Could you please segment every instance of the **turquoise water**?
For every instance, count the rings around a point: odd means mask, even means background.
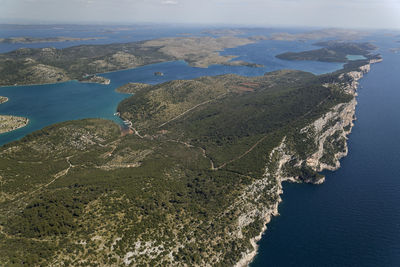
[[[30,121],[27,126],[11,132],[0,135],[0,144],[4,144],[22,137],[29,133],[55,123],[75,119],[89,118],[89,117],[110,119],[118,122],[119,118],[113,115],[117,105],[126,95],[115,93],[111,86],[95,84],[86,84],[73,81],[64,83],[35,86],[0,87],[0,95],[7,96],[9,101],[0,105],[0,114],[7,114],[28,117]]]
[[[346,55],[346,57],[347,59],[352,61],[355,60],[362,60],[367,58],[362,55]]]
[[[280,51],[270,49],[277,44],[273,42],[265,42],[257,46],[249,45],[231,52],[249,51],[250,56],[246,57],[249,61],[264,64],[264,68],[254,68],[239,66],[212,65],[207,68],[193,68],[183,61],[168,62],[144,66],[139,68],[106,73],[101,76],[111,79],[111,83],[107,85],[80,83],[76,81],[54,84],[43,85],[0,87],[0,95],[8,97],[9,101],[4,104],[0,105],[0,114],[5,114],[28,117],[30,122],[27,126],[12,132],[0,134],[0,145],[19,139],[29,133],[55,123],[70,120],[86,118],[101,118],[110,119],[120,123],[120,119],[113,115],[119,102],[130,95],[115,93],[116,88],[129,82],[138,82],[154,84],[179,79],[192,79],[197,77],[230,73],[247,76],[257,76],[262,75],[266,72],[281,69],[294,68],[312,72],[317,74],[334,71],[342,67],[340,63],[301,62],[294,66],[292,62],[286,61],[271,63],[275,55]],[[285,42],[289,45],[280,49],[296,49],[294,42]],[[155,71],[163,72],[165,76],[154,76]]]
[[[349,140],[349,155],[341,160],[341,167],[338,171],[326,173],[326,183],[317,186],[304,184],[284,184],[283,202],[279,206],[280,216],[273,218],[260,242],[259,252],[250,267],[272,266],[400,266],[400,138],[400,75],[400,56],[386,51],[392,45],[380,42],[384,59],[382,63],[372,65],[371,72],[361,79],[356,113],[357,119]]]

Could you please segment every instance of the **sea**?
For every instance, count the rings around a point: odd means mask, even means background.
[[[392,52],[390,48],[399,47],[397,35],[392,32],[376,32],[363,38],[377,45],[384,58],[383,62],[373,65],[370,73],[360,80],[356,122],[348,141],[350,154],[341,160],[341,168],[334,172],[325,172],[326,183],[319,185],[285,183],[278,216],[273,218],[259,243],[258,253],[250,266],[400,266],[400,90],[400,55]],[[64,121],[86,118],[103,118],[122,123],[115,114],[118,103],[129,95],[115,92],[116,88],[129,82],[139,82],[153,84],[179,79],[191,79],[203,76],[231,73],[248,76],[258,76],[270,71],[285,69],[296,69],[319,74],[331,72],[342,68],[342,63],[327,63],[311,61],[288,61],[277,59],[274,55],[290,51],[301,51],[315,49],[312,41],[277,41],[265,40],[257,43],[224,50],[222,54],[238,56],[235,60],[242,60],[264,65],[260,68],[214,65],[204,68],[191,67],[185,61],[174,61],[149,65],[137,68],[101,74],[112,82],[108,85],[81,83],[76,81],[42,85],[0,87],[0,95],[8,97],[9,101],[0,105],[0,113],[28,117],[30,122],[27,126],[9,133],[0,134],[0,145],[17,140],[30,133],[52,124]],[[64,48],[73,45],[139,41],[163,37],[180,36],[210,36],[202,28],[184,27],[167,27],[150,25],[124,26],[109,26],[43,25],[27,27],[15,27],[0,24],[0,38],[23,36],[38,37],[103,37],[96,40],[55,43],[15,44],[0,44],[0,54],[23,47],[49,47]],[[261,35],[276,32],[299,32],[305,29],[248,29],[247,33]],[[348,59],[358,59],[360,55],[349,55]],[[154,76],[157,71],[163,72],[165,76]]]

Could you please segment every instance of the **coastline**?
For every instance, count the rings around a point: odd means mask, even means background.
[[[271,164],[267,164],[264,176],[261,181],[257,181],[248,187],[264,185],[268,184],[270,180],[275,180],[276,184],[270,191],[276,196],[276,201],[269,207],[261,211],[261,215],[263,221],[263,225],[260,233],[250,239],[252,249],[242,254],[241,258],[235,265],[235,267],[242,267],[249,266],[257,255],[259,246],[257,243],[262,237],[267,230],[267,224],[271,221],[272,217],[279,215],[278,206],[282,202],[281,195],[283,194],[282,183],[285,181],[299,183],[303,182],[315,184],[321,184],[325,181],[325,177],[316,180],[304,181],[300,180],[299,177],[288,177],[283,170],[284,165],[289,162],[295,152],[290,150],[286,144],[286,135],[279,145],[272,150],[269,156]],[[341,119],[348,123],[340,123],[339,127],[343,128],[343,134],[345,139],[343,151],[337,151],[334,155],[335,161],[330,165],[320,161],[323,155],[323,144],[321,147],[321,142],[315,142],[319,144],[319,150],[304,160],[299,160],[298,164],[305,163],[319,173],[324,170],[329,170],[333,171],[340,168],[340,159],[348,155],[347,137],[351,132],[355,119],[355,110],[357,103],[356,99],[358,86],[358,80],[362,78],[364,74],[370,72],[370,65],[382,61],[382,59],[371,59],[369,63],[359,68],[359,71],[353,71],[345,73],[339,77],[343,79],[345,74],[352,79],[347,84],[342,85],[342,89],[351,94],[353,98],[342,111],[337,114]],[[321,119],[325,122],[333,117],[326,115],[332,112],[330,111],[323,116],[301,130],[305,132],[310,128],[315,129],[315,124],[321,124]],[[249,211],[245,216],[255,212]],[[346,131],[344,128],[348,125],[349,127]],[[333,110],[340,106],[339,103]],[[239,231],[242,229],[239,224]],[[260,212],[258,209],[256,213]]]
[[[220,54],[227,49],[246,45],[258,42],[262,39],[247,37],[245,38],[232,36],[223,38],[205,37],[197,37],[185,38],[177,37],[153,39],[127,43],[139,45],[142,49],[157,49],[160,47],[161,56],[147,58],[140,53],[133,53],[117,52],[109,59],[103,52],[102,58],[89,63],[96,66],[96,71],[100,65],[100,70],[111,70],[104,72],[95,72],[88,74],[94,76],[111,72],[131,69],[164,62],[182,60],[192,67],[207,68],[212,65],[244,66],[251,67],[261,67],[261,65],[255,63],[242,61],[231,61],[239,56]],[[30,64],[20,64],[20,71],[22,76],[24,71],[30,73],[28,81],[24,82],[26,78],[15,78],[5,75],[0,86],[22,86],[50,84],[69,81],[75,79],[84,80],[75,73],[86,73],[86,68],[71,73],[67,70],[69,65],[58,68],[56,64],[47,62],[42,60],[34,61],[29,57],[22,56],[18,59],[24,60]],[[53,54],[61,49],[44,47],[40,50],[46,54]],[[119,46],[125,43],[117,43],[100,45],[107,48],[111,45]],[[147,60],[137,60],[137,57],[143,57]],[[200,58],[192,55],[200,53]],[[110,59],[116,59],[116,63]],[[33,67],[34,72],[30,71]],[[102,76],[101,79],[107,79]]]
[[[9,98],[8,97],[0,96],[0,104],[1,104],[5,103],[9,101]]]
[[[14,131],[15,130],[22,128],[29,124],[29,119],[24,117],[20,117],[11,115],[0,115],[0,124],[1,122],[0,129],[0,134],[2,134]]]
[[[100,75],[102,75],[122,71],[133,70],[142,67],[149,66],[155,64],[167,63],[172,62],[177,62],[181,61],[189,65],[185,60],[172,60],[170,61],[162,61],[154,63],[143,65],[131,68],[127,68],[116,70],[98,73],[94,73],[93,75],[103,77]],[[32,86],[51,85],[64,83],[76,81],[77,82],[83,82],[77,79],[69,79],[63,81],[57,82],[39,83],[25,84],[5,85],[0,85],[0,89],[4,87],[15,87]],[[102,77],[106,79],[110,80],[108,78]],[[110,83],[104,85],[107,85],[111,83],[111,79],[110,82]]]
[[[0,85],[0,90],[1,88],[10,87],[16,87],[33,86],[50,85],[60,84],[65,83],[72,82],[76,81],[74,82],[85,83],[81,81],[76,79],[68,79],[70,80],[66,80],[58,82],[41,83],[25,84],[7,85]],[[110,82],[108,83],[99,83],[97,84],[109,85],[111,82],[112,81],[108,79]],[[95,82],[90,82],[91,83],[97,83]],[[88,82],[86,82],[86,83],[90,83]]]
[[[11,115],[1,115],[0,113],[0,134],[7,133],[21,128],[24,127],[28,124],[29,124],[29,119],[24,117],[20,117]],[[0,104],[2,104],[10,100],[8,97],[0,96]]]

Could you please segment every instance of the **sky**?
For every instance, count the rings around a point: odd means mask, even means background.
[[[0,19],[2,23],[105,23],[123,24],[146,23],[161,23],[170,24],[179,23],[209,25],[238,25],[271,27],[272,26],[296,26],[356,28],[379,28],[400,29],[400,0],[0,0]]]

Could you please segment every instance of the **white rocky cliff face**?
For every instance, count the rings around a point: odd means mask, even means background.
[[[370,64],[382,61],[380,60],[371,60],[369,64],[360,67],[359,71],[354,71],[338,76],[342,83],[336,84],[329,84],[325,86],[338,86],[343,90],[353,96],[352,100],[346,103],[342,103],[335,106],[328,112],[310,124],[300,130],[300,134],[312,144],[313,150],[305,157],[301,157],[299,151],[296,151],[285,136],[280,144],[271,151],[269,155],[269,161],[266,167],[263,178],[248,186],[242,195],[233,206],[240,206],[242,211],[237,223],[237,229],[236,238],[242,238],[242,230],[243,228],[259,219],[263,220],[263,227],[261,232],[250,240],[252,248],[242,255],[241,259],[235,266],[247,266],[252,260],[257,252],[257,241],[260,240],[263,233],[266,229],[266,225],[270,220],[272,216],[278,215],[278,205],[281,200],[280,195],[283,193],[282,188],[282,181],[301,182],[308,182],[316,184],[324,183],[325,177],[321,176],[317,176],[312,179],[305,179],[302,177],[293,175],[293,169],[308,168],[316,172],[320,172],[324,170],[335,170],[339,168],[340,164],[339,160],[348,154],[347,137],[353,126],[353,121],[355,120],[356,94],[359,79],[370,70]],[[275,202],[267,206],[260,204],[259,199],[266,195],[271,199],[275,199]]]

